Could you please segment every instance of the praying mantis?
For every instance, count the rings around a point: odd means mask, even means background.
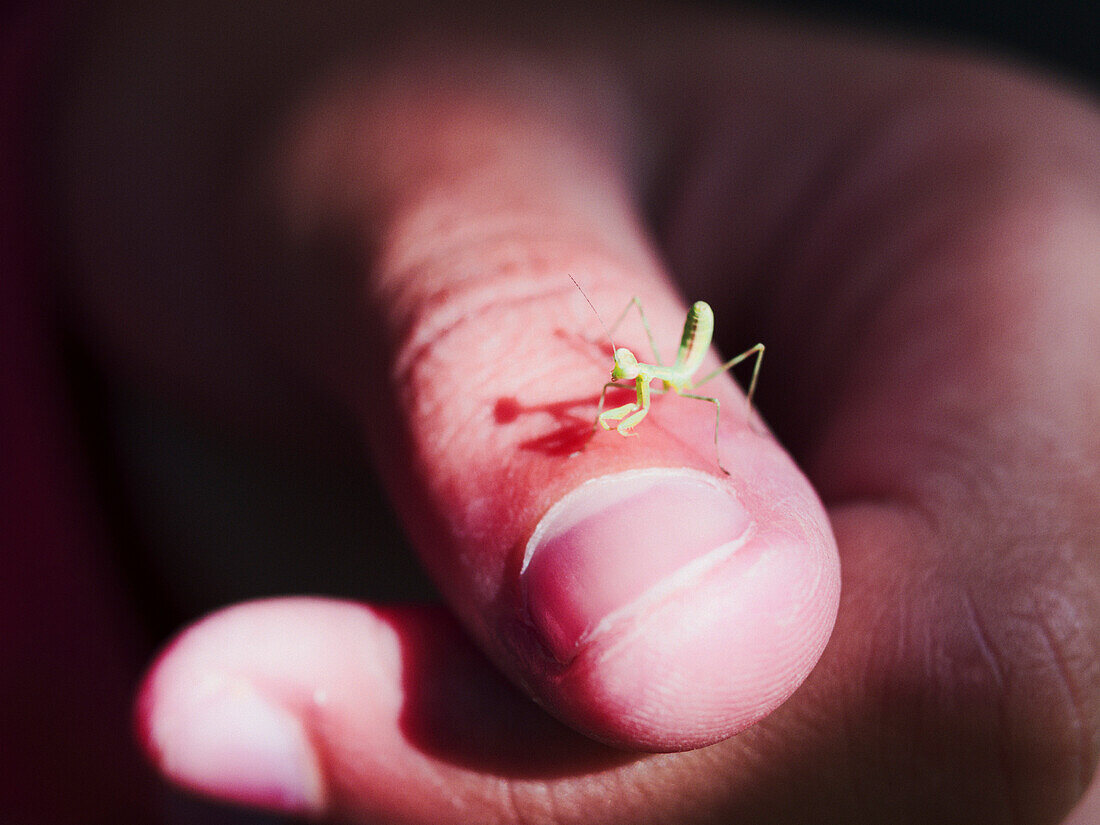
[[[640,301],[635,295],[609,330],[604,327],[612,346],[614,363],[610,381],[605,384],[601,393],[594,428],[614,429],[622,436],[637,435],[633,431],[649,413],[652,392],[659,394],[671,391],[682,397],[709,402],[715,405],[715,422],[714,439],[716,464],[727,476],[730,472],[722,465],[717,438],[722,404],[717,398],[690,392],[751,357],[756,356],[747,393],[747,408],[750,412],[765,347],[760,342],[727,361],[697,382],[691,379],[701,365],[711,344],[714,328],[714,314],[708,303],[697,300],[687,312],[676,360],[672,366],[664,366]],[[632,308],[636,306],[657,364],[642,363],[627,347],[615,347],[612,334]],[[607,410],[603,409],[607,393],[610,388],[635,389],[635,401]],[[650,388],[654,380],[661,382],[661,388]]]

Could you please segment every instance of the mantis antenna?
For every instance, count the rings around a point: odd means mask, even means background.
[[[593,304],[583,289],[571,274],[568,276],[580,292],[594,313],[605,332],[611,345],[613,359],[614,359],[616,348],[611,334],[605,323]]]

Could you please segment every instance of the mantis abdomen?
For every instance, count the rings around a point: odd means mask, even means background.
[[[696,301],[687,314],[679,348],[673,370],[686,378],[697,371],[708,351],[711,343],[714,327],[714,316],[710,306],[706,302]]]

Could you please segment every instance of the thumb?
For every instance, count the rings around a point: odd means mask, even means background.
[[[389,391],[360,391],[349,377],[342,390],[356,399],[389,489],[430,574],[457,615],[491,658],[544,707],[592,737],[627,748],[674,750],[698,747],[729,736],[770,712],[796,689],[819,657],[834,622],[840,584],[836,549],[825,515],[808,483],[773,439],[749,426],[744,398],[725,375],[705,387],[722,404],[718,440],[727,475],[717,465],[714,440],[715,404],[657,395],[634,438],[592,429],[597,401],[612,364],[606,335],[568,273],[584,283],[593,305],[611,321],[634,294],[641,296],[655,341],[669,349],[679,338],[686,310],[650,250],[622,180],[621,135],[555,85],[514,78],[498,87],[429,84],[358,98],[334,127],[306,130],[330,146],[305,141],[296,151],[338,159],[324,169],[332,179],[295,184],[295,191],[322,192],[333,201],[312,214],[341,213],[341,224],[352,226],[356,276],[361,280],[364,339],[391,359]],[[643,361],[653,362],[639,319],[628,316],[616,333]],[[350,179],[365,197],[340,201]],[[719,364],[712,354],[699,375]],[[286,168],[317,170],[292,160]]]

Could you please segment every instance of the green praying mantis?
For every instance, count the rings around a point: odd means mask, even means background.
[[[714,442],[716,463],[723,472],[730,474],[721,463],[718,440],[721,405],[717,398],[691,392],[752,356],[756,356],[746,397],[749,413],[751,408],[765,347],[760,342],[727,361],[698,381],[692,380],[709,350],[714,330],[714,314],[708,303],[697,300],[688,311],[676,359],[672,366],[664,366],[640,301],[634,296],[612,326],[605,329],[612,346],[614,363],[611,373],[611,380],[604,385],[600,396],[594,428],[614,429],[622,436],[637,435],[633,431],[650,411],[651,394],[660,394],[671,391],[682,397],[712,403],[715,408]],[[627,347],[615,347],[612,335],[632,308],[636,306],[657,364],[642,363]],[[634,401],[607,410],[603,409],[608,390],[613,388],[635,389]],[[660,389],[651,387],[652,381],[661,381]],[[585,294],[586,301],[595,309]]]

